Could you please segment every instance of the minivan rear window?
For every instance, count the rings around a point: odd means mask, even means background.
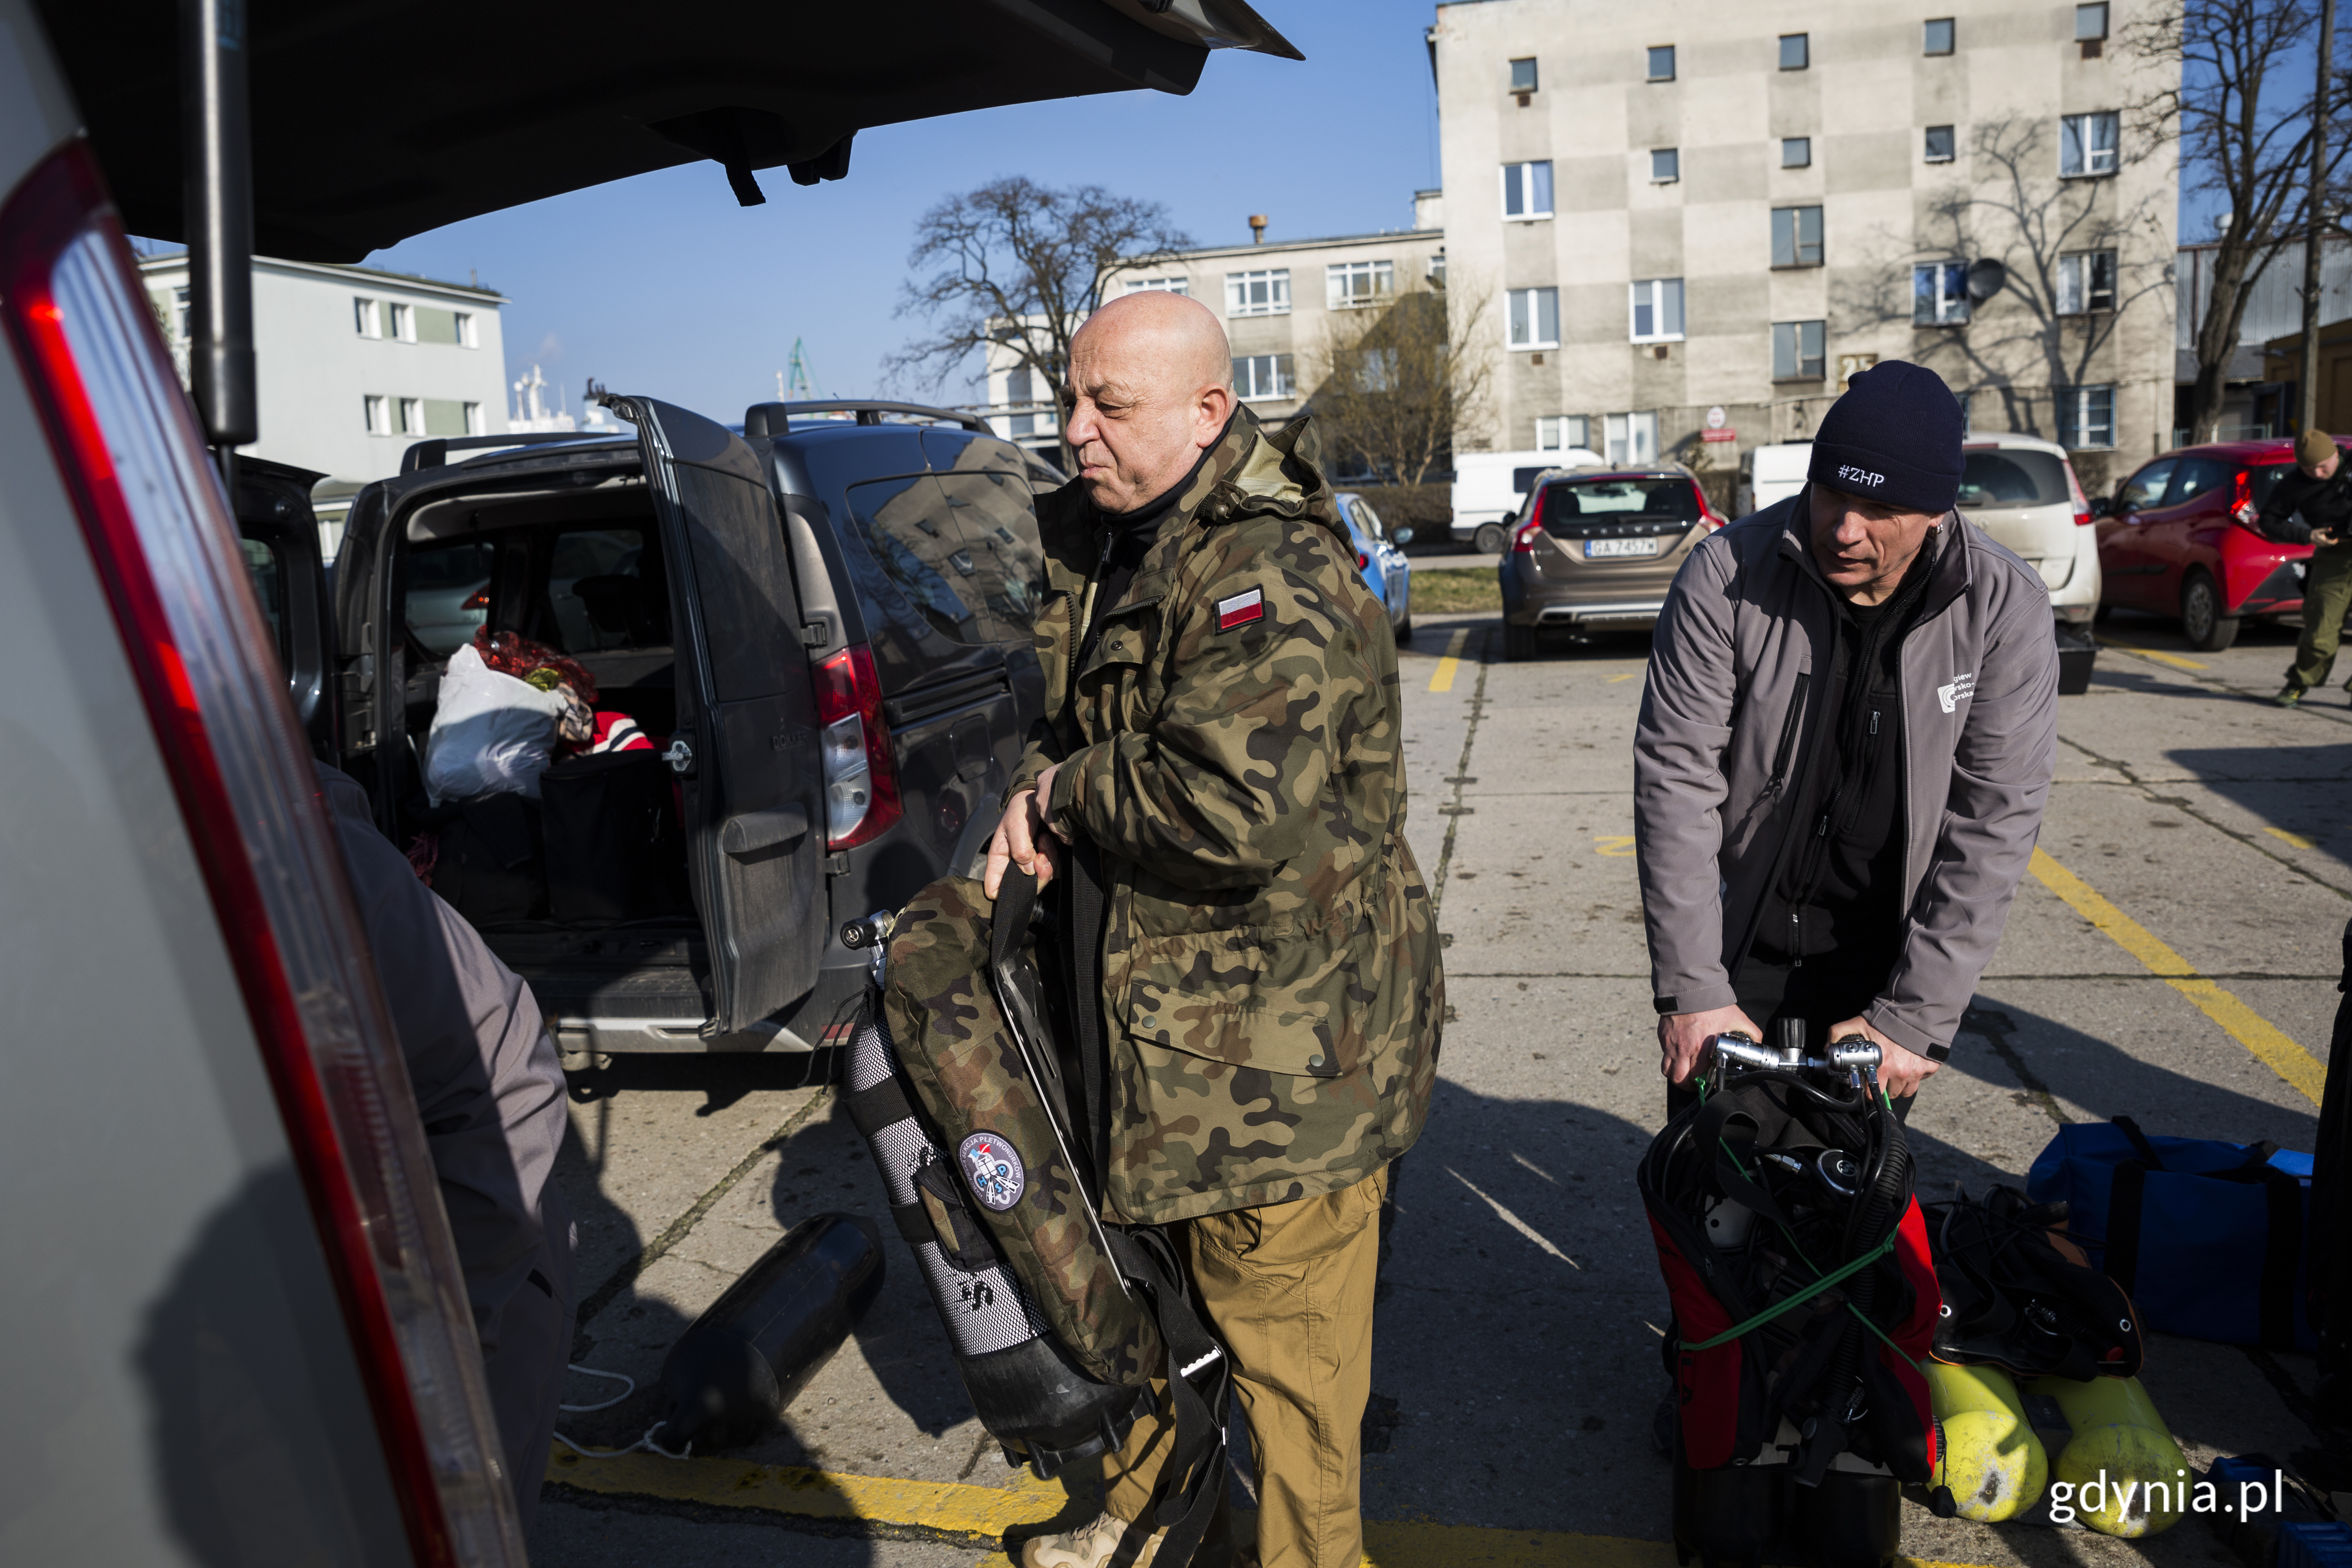
[[[2018,447],[1964,451],[1964,468],[1955,503],[1960,508],[1972,509],[2071,504],[2071,498],[2063,460],[2054,455],[2036,449]]]

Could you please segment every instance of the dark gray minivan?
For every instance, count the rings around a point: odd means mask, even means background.
[[[289,681],[320,750],[369,787],[382,828],[533,990],[564,1054],[814,1048],[843,1038],[862,998],[871,952],[844,946],[842,928],[975,862],[1044,691],[1028,626],[1045,571],[1031,496],[1059,476],[970,417],[898,404],[763,405],[748,409],[740,433],[651,398],[611,398],[638,438],[427,441],[411,449],[401,475],[359,492],[335,566],[332,615],[317,593],[275,584],[316,569],[302,562],[306,475],[252,472],[238,510],[265,603],[279,604]],[[436,804],[424,789],[423,752],[448,658],[483,626],[520,635],[584,666],[598,686],[597,707],[634,721],[653,749],[550,770],[543,804],[509,795]],[[628,813],[630,800],[652,802],[637,843],[577,826]]]

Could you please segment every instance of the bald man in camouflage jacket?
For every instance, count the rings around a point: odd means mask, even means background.
[[[1146,291],[1118,299],[1089,320],[1073,342],[1066,432],[1081,474],[1038,503],[1049,581],[1035,623],[1047,699],[992,847],[986,885],[992,897],[1008,860],[1062,885],[1080,1030],[1109,1063],[1102,1163],[1109,1219],[1179,1226],[1203,1306],[1233,1355],[1259,1478],[1258,1560],[1267,1568],[1356,1568],[1361,1560],[1360,1428],[1369,1390],[1372,1289],[1387,1168],[1420,1134],[1433,1079],[1444,1000],[1431,902],[1406,841],[1401,696],[1389,620],[1360,574],[1332,495],[1302,444],[1304,422],[1270,433],[1234,396],[1222,324],[1186,297]],[[1170,1433],[1140,1422],[1114,1468],[1104,1517],[1075,1531],[1026,1543],[1024,1568],[1101,1568],[1149,1502]],[[1135,1557],[1148,1568],[1157,1532]]]

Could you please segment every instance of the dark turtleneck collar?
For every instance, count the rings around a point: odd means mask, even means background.
[[[1160,495],[1126,512],[1113,513],[1096,509],[1101,526],[1115,534],[1129,537],[1150,534],[1172,511],[1180,500],[1223,443],[1224,431],[1221,431],[1217,439],[1201,450],[1192,467]]]

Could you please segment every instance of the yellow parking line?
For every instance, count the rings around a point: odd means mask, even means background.
[[[1428,689],[1433,693],[1450,691],[1459,662],[1459,656],[1466,641],[1469,628],[1458,628],[1452,635],[1444,656],[1439,659]]]
[[[2102,638],[2101,646],[2129,653],[2182,669],[2195,671],[2203,670],[2209,668],[2206,664],[2168,652],[2138,647]]]
[[[843,1521],[917,1531],[984,1548],[996,1548],[1008,1527],[1031,1532],[1065,1514],[1073,1500],[1059,1483],[1038,1482],[1024,1470],[1014,1486],[999,1489],[963,1483],[908,1481],[712,1458],[670,1460],[642,1452],[603,1460],[585,1459],[559,1448],[545,1474],[549,1483],[604,1494],[762,1510],[815,1520]],[[1672,1568],[1674,1549],[1665,1542],[1558,1531],[1446,1525],[1434,1522],[1367,1521],[1364,1568]],[[973,1568],[1010,1568],[1004,1552],[991,1550]],[[1254,1531],[1255,1514],[1236,1509],[1234,1529],[1245,1538]],[[1896,1558],[1909,1568],[1970,1568],[1930,1560]]]
[[[2196,973],[2188,962],[2038,847],[2030,864],[2035,878],[2093,925],[2192,1002],[2227,1033],[2315,1105],[2321,1101],[2326,1068],[2313,1054],[2226,990]]]
[[[1619,683],[1634,678],[1642,672],[1634,671],[1611,677],[1606,683],[1612,684]]]
[[[2265,831],[2295,847],[2308,849],[2318,847],[2315,839],[2274,826],[2265,826]]]

